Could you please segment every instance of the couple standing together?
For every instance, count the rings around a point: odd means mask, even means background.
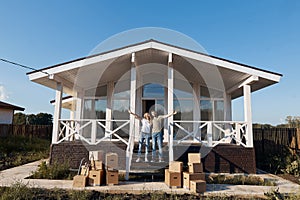
[[[142,124],[140,137],[139,141],[138,156],[136,162],[140,162],[140,161],[142,146],[145,140],[145,162],[148,162],[148,156],[150,141],[150,136],[152,136],[152,158],[151,162],[155,162],[156,156],[156,143],[157,143],[159,151],[159,162],[163,162],[162,154],[163,134],[162,135],[163,121],[164,119],[176,114],[178,112],[174,111],[174,112],[167,115],[160,115],[158,116],[156,111],[151,111],[151,117],[149,113],[144,113],[143,117],[140,116],[128,110],[129,113],[133,115],[138,119],[140,120]]]

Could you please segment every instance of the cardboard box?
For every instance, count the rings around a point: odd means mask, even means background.
[[[91,170],[89,171],[88,180],[88,185],[91,186],[101,186],[99,185],[103,184],[103,178],[104,180],[103,174],[103,170]]]
[[[118,170],[107,170],[106,173],[106,184],[109,185],[114,184],[112,185],[117,185],[118,183]]]
[[[189,189],[190,187],[190,181],[195,180],[204,180],[205,182],[205,173],[195,173],[183,172],[183,187]]]
[[[202,173],[203,171],[203,164],[201,163],[188,163],[188,172],[191,173]]]
[[[170,169],[165,169],[165,182],[167,186],[172,187],[182,187],[182,176],[181,172],[172,172],[168,170]]]
[[[80,175],[83,175],[88,176],[89,170],[89,168],[85,166],[82,166],[81,169]]]
[[[100,150],[101,151],[89,151],[89,158],[91,161],[93,156],[93,160],[98,161],[104,161],[104,152]]]
[[[202,180],[192,180],[194,181],[190,181],[190,190],[195,193],[204,193],[206,190],[206,182]]]
[[[91,169],[94,170],[103,170],[104,169],[103,166],[103,162],[101,161],[91,161]]]
[[[76,175],[75,177],[74,175],[73,182],[73,187],[85,187],[86,185],[87,176],[81,175]]]
[[[183,163],[178,161],[171,161],[169,164],[169,171],[172,172],[182,172],[183,167]]]
[[[95,166],[96,170],[103,170],[103,162],[101,161],[93,161],[95,162]]]
[[[191,163],[201,163],[201,154],[199,153],[188,153],[188,162]]]
[[[118,155],[115,153],[107,153],[106,156],[106,168],[109,169],[117,169],[118,167]]]

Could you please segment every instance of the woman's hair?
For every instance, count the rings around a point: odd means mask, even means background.
[[[150,114],[147,112],[145,113],[144,114],[144,118],[148,120],[152,119],[151,118]]]

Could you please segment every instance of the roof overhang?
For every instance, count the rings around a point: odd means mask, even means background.
[[[232,95],[232,99],[243,95],[242,90],[243,84],[250,84],[252,92],[279,82],[282,75],[277,73],[272,72],[224,59],[202,53],[152,40],[149,40],[144,42],[128,46],[99,54],[86,57],[71,61],[28,73],[29,79],[32,81],[56,90],[56,83],[59,82],[63,83],[64,89],[64,93],[74,95],[75,90],[91,88],[93,80],[99,78],[100,75],[103,75],[103,83],[119,78],[118,73],[122,74],[130,69],[131,63],[131,56],[134,52],[137,62],[137,66],[150,62],[154,62],[163,64],[167,64],[169,52],[173,54],[174,62],[173,67],[178,63],[177,68],[192,82],[199,79],[199,77],[194,76],[193,69],[189,70],[184,66],[184,70],[180,69],[183,65],[209,69],[216,66],[220,73],[224,82],[225,90]],[[89,73],[89,78],[82,81],[78,81],[78,74],[79,70],[83,74],[92,71],[96,73]],[[111,66],[109,71],[103,69],[107,65]]]
[[[26,109],[18,106],[17,106],[7,103],[0,101],[0,107],[1,109],[14,110],[23,111]]]

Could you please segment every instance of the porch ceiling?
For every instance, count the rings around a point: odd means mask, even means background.
[[[173,65],[175,72],[182,75],[186,80],[192,83],[197,82],[201,85],[206,86],[223,91],[230,91],[233,99],[243,95],[242,87],[238,87],[243,81],[252,76],[257,76],[259,79],[251,84],[252,92],[263,88],[273,84],[279,82],[281,75],[236,63],[222,59],[176,47],[155,41],[146,41],[146,42],[134,45],[97,55],[65,63],[34,72],[28,73],[30,80],[55,90],[56,86],[56,82],[62,82],[64,85],[64,93],[74,95],[75,91],[93,88],[111,81],[116,81],[130,78],[131,57],[131,53],[135,51],[135,65],[144,72],[151,68],[156,64],[156,66],[167,66],[169,53],[173,53]],[[154,73],[166,74],[168,70],[160,69],[156,67]],[[52,75],[48,77],[47,73]]]

